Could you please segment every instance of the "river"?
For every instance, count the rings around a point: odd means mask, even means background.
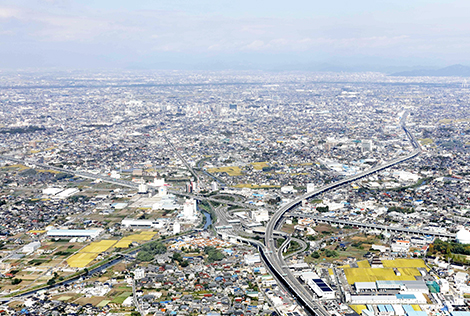
[[[206,219],[205,224],[203,228],[205,230],[212,224],[212,220],[211,215],[207,212],[203,211],[203,213]]]

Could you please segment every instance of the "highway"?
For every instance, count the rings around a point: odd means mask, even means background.
[[[202,183],[201,182],[198,175],[193,169],[186,161],[184,158],[169,139],[166,135],[162,135],[162,136],[181,161],[192,175],[194,176],[198,183]]]
[[[293,252],[283,257],[285,259],[289,258],[303,252],[307,250],[308,246],[307,243],[300,239],[297,239],[292,237],[291,240],[292,241],[296,241],[301,247],[300,249]]]
[[[312,300],[310,295],[305,293],[305,289],[293,275],[288,271],[282,270],[283,262],[277,254],[275,241],[273,237],[273,232],[277,227],[285,213],[297,207],[303,200],[307,200],[326,192],[344,185],[358,180],[416,157],[420,154],[421,149],[414,137],[407,129],[405,125],[405,121],[409,111],[405,111],[399,123],[409,140],[414,149],[411,153],[405,156],[396,158],[381,165],[376,166],[370,169],[331,184],[326,185],[308,193],[304,194],[283,206],[275,212],[266,226],[265,243],[266,248],[262,247],[258,247],[263,258],[273,274],[284,284],[297,299],[300,304],[304,307],[306,311],[313,315],[329,315],[318,302]]]
[[[395,227],[370,223],[365,223],[357,222],[326,217],[319,217],[315,215],[309,214],[294,213],[288,216],[298,217],[311,218],[317,222],[332,224],[349,225],[349,226],[365,228],[376,229],[386,231],[419,235],[428,235],[438,237],[444,237],[448,238],[453,239],[455,238],[455,234],[437,232],[426,230],[419,230],[411,229],[403,227]]]
[[[24,164],[33,168],[42,168],[48,170],[53,170],[59,172],[70,174],[87,179],[100,180],[104,182],[134,189],[138,190],[139,183],[124,180],[114,179],[108,176],[98,175],[86,172],[67,169],[57,167],[42,163],[39,163],[30,159],[21,159],[9,156],[0,155],[0,159],[8,161],[12,161],[18,163]],[[168,192],[178,196],[182,196],[192,198],[200,201],[204,200],[216,202],[222,204],[237,206],[250,209],[254,209],[257,208],[253,205],[240,202],[232,201],[225,199],[218,199],[195,194],[182,192],[175,190],[169,189]]]

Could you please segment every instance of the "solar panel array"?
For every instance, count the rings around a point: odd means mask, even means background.
[[[321,279],[312,279],[313,282],[317,284],[317,285],[324,293],[329,292],[333,292],[333,290]]]

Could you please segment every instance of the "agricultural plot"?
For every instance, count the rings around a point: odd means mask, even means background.
[[[344,268],[344,271],[349,284],[353,284],[356,282],[374,282],[378,280],[416,280],[415,276],[419,276],[421,275],[417,268],[397,268],[401,275],[397,276],[392,268]]]
[[[80,268],[85,267],[97,257],[101,253],[107,250],[113,246],[116,242],[116,240],[102,240],[98,242],[93,242],[68,259],[67,258],[67,262],[70,267],[75,267]]]
[[[81,268],[85,267],[91,262],[98,256],[98,253],[84,253],[80,252],[67,259],[68,266],[72,267]]]
[[[221,173],[225,172],[230,176],[240,176],[242,175],[240,167],[236,166],[234,167],[227,167],[209,168],[207,171],[210,173]]]
[[[250,163],[253,167],[253,169],[257,170],[261,170],[265,167],[269,167],[269,166],[268,162],[252,162],[254,163]]]
[[[79,252],[81,253],[100,253],[105,251],[112,247],[116,242],[116,240],[102,240],[98,242],[93,242],[88,246],[84,248]]]
[[[131,243],[133,242],[150,241],[156,233],[154,232],[141,232],[143,233],[127,236],[122,238],[118,243],[113,246],[116,248],[128,248]]]
[[[423,260],[421,259],[395,259],[393,260],[384,260],[382,261],[384,268],[391,268],[395,267],[400,268],[426,268],[426,266]]]
[[[123,292],[117,296],[116,295],[112,301],[112,303],[121,304],[125,301],[124,300],[132,294],[132,292]]]
[[[369,263],[367,260],[362,260],[364,261],[358,261],[357,264],[359,268],[370,268],[370,264]]]

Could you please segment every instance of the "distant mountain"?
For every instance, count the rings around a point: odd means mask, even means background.
[[[470,77],[470,67],[459,64],[454,65],[439,69],[419,69],[408,71],[399,72],[391,74],[391,76],[444,76],[466,77]]]

